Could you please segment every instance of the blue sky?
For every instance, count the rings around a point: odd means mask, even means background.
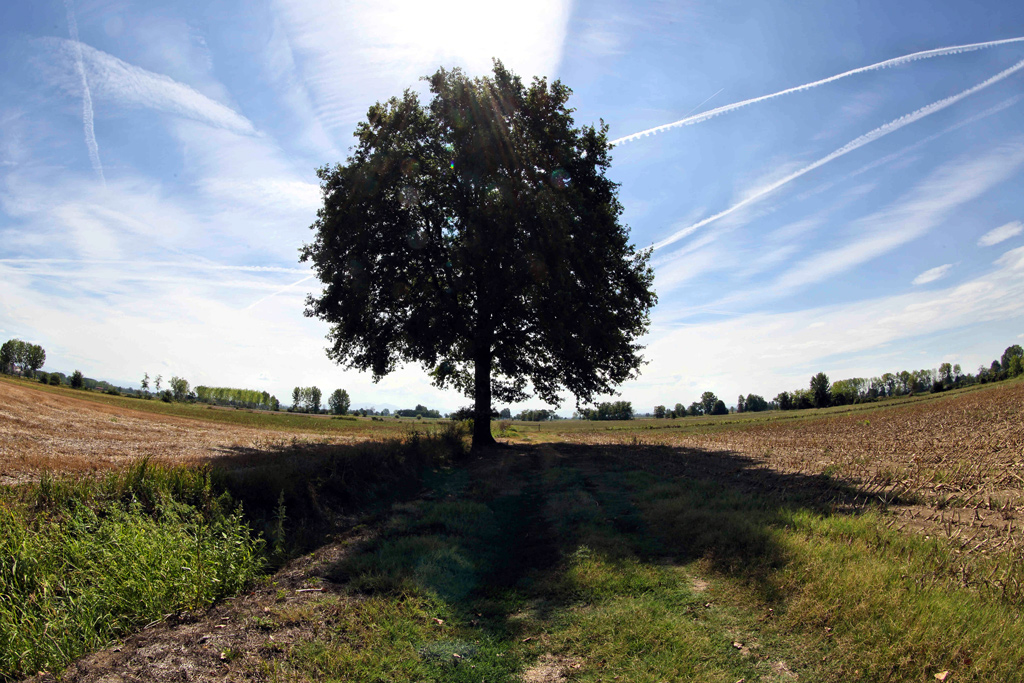
[[[1011,2],[640,2],[525,0],[516,3],[442,2],[150,2],[5,3],[0,10],[0,338],[19,337],[45,346],[49,367],[135,385],[144,371],[209,384],[265,389],[287,402],[293,385],[347,388],[356,405],[458,407],[467,399],[432,388],[420,367],[406,367],[374,385],[368,376],[338,368],[323,355],[325,324],[302,317],[303,297],[318,285],[296,257],[319,203],[315,167],[344,160],[355,124],[373,102],[399,93],[444,64],[482,75],[495,55],[520,74],[559,77],[574,90],[577,122],[607,121],[616,140],[613,169],[635,244],[655,247],[657,304],[642,377],[621,389],[641,412],[657,404],[689,403],[710,388],[731,403],[740,392],[775,396],[823,369],[834,379],[956,362],[972,370],[1024,336],[1024,4]]]

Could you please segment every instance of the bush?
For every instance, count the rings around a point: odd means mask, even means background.
[[[42,384],[49,384],[49,373],[45,372],[40,372],[38,375],[38,381]]]
[[[49,374],[49,385],[54,386],[59,386],[61,383],[61,376],[55,373]]]

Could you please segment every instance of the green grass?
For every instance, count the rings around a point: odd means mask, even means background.
[[[576,447],[555,461],[515,459],[497,475],[473,476],[459,467],[437,473],[426,498],[393,506],[378,535],[353,550],[331,575],[346,588],[349,598],[314,610],[308,617],[330,626],[286,652],[267,669],[271,680],[515,681],[530,667],[553,662],[573,681],[790,681],[793,674],[810,681],[924,681],[947,669],[956,681],[1024,681],[1024,597],[982,580],[964,580],[962,559],[947,541],[890,531],[884,510],[851,516],[817,493],[750,491],[726,477],[686,472],[684,455],[665,449],[650,449],[641,456],[625,446],[603,451]],[[1020,576],[1008,558],[977,558],[971,575]]]
[[[236,593],[259,574],[263,566],[262,546],[231,499],[213,480],[209,470],[157,467],[144,461],[127,470],[91,480],[54,479],[47,476],[38,484],[3,491],[0,512],[0,661],[0,680],[15,680],[41,670],[59,670],[76,657],[104,645],[122,634],[174,611],[203,607],[222,597]]]
[[[352,511],[371,515],[375,505],[418,492],[425,470],[450,463],[465,453],[465,430],[451,423],[446,430],[423,436],[415,434],[403,441],[374,441],[348,446],[298,444],[275,451],[237,453],[246,466],[223,469],[163,466],[143,460],[127,468],[87,479],[44,474],[38,483],[0,489],[0,680],[16,680],[40,670],[60,671],[71,661],[145,624],[181,610],[201,609],[222,598],[234,595],[270,569],[324,541]]]

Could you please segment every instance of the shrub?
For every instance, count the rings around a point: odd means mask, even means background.
[[[54,386],[59,386],[61,383],[61,376],[55,373],[49,374],[49,385]]]
[[[42,384],[49,384],[49,373],[45,372],[40,372],[38,375],[38,381]]]

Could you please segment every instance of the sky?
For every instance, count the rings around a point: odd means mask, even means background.
[[[634,244],[654,248],[656,305],[639,378],[621,385],[619,395],[643,413],[657,404],[688,404],[710,389],[732,405],[740,392],[766,396],[804,386],[820,370],[835,380],[955,362],[974,372],[1024,336],[1024,2],[986,1],[652,2],[521,0],[515,3],[279,0],[193,2],[45,0],[0,5],[0,339],[18,337],[47,349],[47,368],[137,386],[144,372],[202,384],[267,390],[289,404],[292,386],[347,389],[355,406],[458,408],[467,398],[433,388],[421,366],[406,366],[381,380],[335,365],[324,353],[327,324],[304,316],[304,299],[319,283],[297,257],[321,201],[315,169],[344,160],[369,105],[411,88],[424,93],[421,77],[444,65],[486,75],[495,56],[521,76],[559,78],[572,89],[578,124],[606,122],[615,145],[610,175],[617,183]],[[543,406],[536,398],[513,408]]]

